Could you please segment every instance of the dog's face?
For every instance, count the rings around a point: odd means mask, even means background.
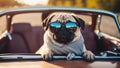
[[[62,44],[67,44],[80,38],[81,33],[80,32],[80,28],[83,29],[84,29],[84,21],[78,17],[74,14],[61,12],[56,12],[58,13],[54,13],[49,16],[44,20],[43,25],[44,29],[48,31],[49,31],[49,36],[55,43]]]

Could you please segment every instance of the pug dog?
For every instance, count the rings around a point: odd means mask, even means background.
[[[81,33],[81,30],[85,29],[84,28],[85,22],[76,15],[72,13],[60,12],[55,12],[57,13],[53,13],[48,16],[43,22],[43,27],[45,31],[44,38],[44,42],[40,49],[39,48],[37,52],[35,53],[37,54],[41,54],[41,55],[44,61],[45,60],[52,60],[53,56],[53,54],[60,54],[58,55],[66,54],[68,59],[70,59],[70,60],[76,55],[82,55],[84,59],[86,59],[88,61],[94,61],[95,57],[95,55],[90,51],[88,49],[87,51],[84,43],[84,39]]]

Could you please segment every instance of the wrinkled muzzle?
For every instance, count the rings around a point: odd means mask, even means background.
[[[74,39],[74,35],[75,36],[73,32],[66,31],[68,30],[64,28],[62,29],[58,32],[54,34],[53,38],[56,42],[64,44],[66,44],[70,42]]]

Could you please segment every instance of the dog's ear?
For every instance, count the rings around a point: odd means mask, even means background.
[[[51,20],[54,16],[54,15],[50,16],[49,16],[43,20],[42,25],[45,31],[46,30],[47,30],[50,22]]]
[[[82,28],[84,31],[85,23],[85,22],[77,16],[75,16],[73,15],[74,18],[78,24],[78,26]]]

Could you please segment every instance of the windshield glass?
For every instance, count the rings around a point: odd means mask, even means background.
[[[6,31],[7,29],[7,22],[6,18],[7,20],[6,15],[3,16],[1,16],[0,19],[0,35]]]
[[[13,27],[12,31],[13,29],[12,36],[13,38],[11,42],[10,41],[10,46],[8,50],[9,50],[10,53],[17,53],[15,52],[20,53],[26,53],[26,52],[30,53],[34,53],[41,47],[43,43],[44,31],[45,31],[42,26],[42,17],[43,13],[41,12],[37,13],[33,13],[33,12],[31,13],[26,13],[18,14],[14,15],[11,22],[12,22],[12,27]],[[80,19],[84,20],[86,25],[90,26],[92,24],[92,20],[91,16],[86,14],[87,15],[81,14],[77,14]]]
[[[42,13],[24,13],[22,14],[18,14],[14,16],[12,20],[12,24],[15,23],[20,23],[25,22],[31,24],[31,26],[40,26],[42,22],[42,17],[41,19]]]
[[[100,27],[102,32],[106,33],[115,37],[119,37],[120,39],[120,34],[117,27],[116,28],[116,24],[114,18],[110,17],[111,16],[102,15],[101,24],[101,26]]]

